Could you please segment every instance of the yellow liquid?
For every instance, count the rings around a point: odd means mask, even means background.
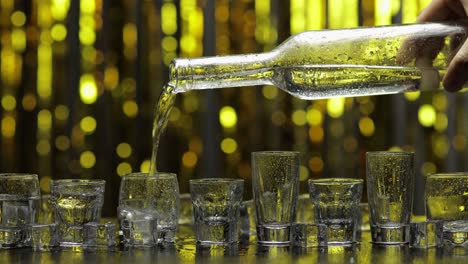
[[[461,220],[468,220],[468,195],[455,195],[451,196],[429,196],[427,199],[427,213],[429,219],[433,219],[450,221]]]
[[[163,88],[156,106],[153,124],[152,138],[153,138],[152,154],[149,172],[151,174],[157,173],[157,156],[159,141],[161,135],[164,131],[167,125],[169,115],[173,107],[176,98],[176,94],[172,92],[174,87],[167,85],[163,87]]]

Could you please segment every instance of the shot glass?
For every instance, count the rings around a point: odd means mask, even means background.
[[[257,237],[258,243],[268,245],[288,245],[290,241],[291,224],[296,221],[296,209],[298,196],[299,172],[299,152],[281,151],[268,151],[264,152],[252,152],[252,175],[253,195],[255,204],[257,220]]]
[[[158,243],[173,243],[174,241],[175,233],[177,228],[180,208],[179,187],[177,177],[177,175],[172,173],[165,173],[157,172],[157,173],[148,178],[147,193],[147,197],[149,200],[149,206],[154,209],[157,215],[157,235]]]
[[[363,179],[339,178],[328,178],[324,179],[312,179],[308,181],[309,185],[310,194],[315,206],[315,222],[326,225],[328,229],[328,244],[351,244],[356,242],[356,235],[358,227],[359,205],[362,195]]]
[[[199,244],[229,244],[238,242],[238,231],[239,211],[243,193],[244,184],[244,180],[240,179],[212,178],[210,179],[198,179],[190,180],[190,191],[192,199],[194,218],[194,223],[196,239]]]
[[[428,175],[426,179],[426,208],[427,218],[431,220],[440,220],[444,221],[444,240],[455,245],[463,244],[465,242],[460,240],[460,238],[465,237],[466,242],[468,239],[468,172],[457,172],[455,173],[440,173]]]
[[[292,225],[291,238],[291,245],[295,247],[305,247],[303,248],[312,247],[326,247],[328,243],[328,227],[323,224],[313,224],[295,223]]]
[[[435,247],[441,247],[443,240],[443,221],[437,220],[430,220],[422,222],[410,222],[410,247],[424,249]]]
[[[55,180],[51,182],[51,201],[54,208],[56,222],[58,225],[60,246],[65,247],[82,247],[84,242],[83,233],[83,225],[89,223],[98,223],[101,217],[101,212],[104,200],[105,180],[100,180],[64,179],[66,180]]]
[[[382,244],[402,244],[409,243],[409,224],[412,211],[414,182],[414,153],[410,152],[400,152],[379,151],[375,152],[367,152],[366,160],[367,190],[370,214],[371,234],[373,243]]]
[[[53,223],[46,224],[34,224],[28,225],[27,238],[29,242],[28,244],[32,247],[34,251],[50,251],[58,247],[59,244],[57,228],[57,224]]]
[[[115,249],[116,243],[115,234],[116,232],[114,223],[108,222],[103,224],[93,223],[88,223],[84,225],[83,230],[84,248],[88,251],[93,251],[100,250],[111,251]]]
[[[27,225],[36,223],[38,219],[38,213],[40,209],[40,194],[38,176],[34,174],[7,173],[3,174],[0,174],[0,248],[16,248],[25,246],[25,234]]]

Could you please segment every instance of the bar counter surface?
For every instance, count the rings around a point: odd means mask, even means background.
[[[154,248],[107,251],[100,250],[93,252],[76,252],[69,249],[64,249],[52,252],[35,252],[30,248],[14,249],[0,249],[0,264],[33,263],[47,264],[52,263],[64,263],[68,264],[81,263],[89,264],[94,263],[198,263],[237,263],[241,264],[254,263],[268,263],[272,264],[291,263],[370,263],[374,264],[399,263],[457,263],[464,264],[468,263],[468,248],[456,247],[431,248],[426,250],[410,248],[406,246],[389,246],[385,247],[373,245],[370,241],[370,232],[364,232],[362,238],[363,242],[350,247],[332,246],[325,248],[312,248],[302,249],[286,247],[266,247],[257,245],[255,239],[251,237],[249,241],[243,240],[238,245],[230,246],[200,246],[196,244],[191,227],[183,224],[178,230],[176,244],[167,246],[161,246]]]

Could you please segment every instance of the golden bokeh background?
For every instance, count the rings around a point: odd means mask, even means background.
[[[42,192],[48,192],[50,180],[60,178],[98,178],[107,180],[105,215],[115,214],[120,178],[125,173],[148,170],[151,151],[151,130],[155,104],[162,87],[168,78],[168,65],[173,58],[262,52],[270,50],[290,36],[306,30],[411,23],[430,0],[249,0],[119,0],[0,0],[0,120],[1,131],[0,172],[33,172],[39,174]],[[305,180],[320,177],[365,177],[365,151],[396,149],[416,151],[416,176],[415,213],[424,213],[422,204],[424,175],[431,172],[468,170],[468,94],[416,93],[383,96],[306,101],[293,98],[275,87],[265,86],[190,92],[178,96],[167,130],[161,141],[158,169],[178,173],[182,192],[188,192],[188,179],[206,177],[236,177],[246,179],[246,198],[250,197],[250,152],[261,150],[297,150],[303,153],[300,171],[301,191],[306,192]]]

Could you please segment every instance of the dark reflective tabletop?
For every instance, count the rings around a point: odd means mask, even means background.
[[[0,250],[0,263],[39,263],[43,264],[50,263],[64,263],[68,264],[77,263],[203,263],[336,263],[376,263],[381,264],[394,263],[468,263],[468,248],[455,247],[433,248],[425,250],[409,248],[408,246],[389,246],[385,247],[373,245],[370,241],[370,235],[367,231],[363,233],[363,242],[350,247],[332,246],[325,248],[310,248],[304,249],[285,247],[267,247],[257,245],[254,237],[232,246],[201,246],[196,244],[191,227],[183,225],[179,227],[176,243],[172,245],[166,245],[148,249],[132,249],[125,251],[114,251],[100,250],[93,252],[79,252],[68,249],[52,252],[35,252],[27,248],[20,249]]]

